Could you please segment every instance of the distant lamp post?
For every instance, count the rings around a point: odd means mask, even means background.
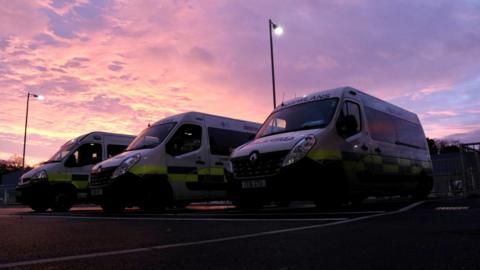
[[[269,19],[269,30],[270,44],[271,64],[272,78],[273,98],[273,103],[274,109],[276,106],[276,101],[275,82],[274,62],[273,50],[273,46],[272,31],[277,35],[282,35],[283,33],[283,28],[274,23],[273,23],[271,19]]]
[[[22,168],[25,168],[25,158],[26,142],[27,130],[28,118],[29,106],[29,102],[30,96],[31,96],[41,101],[45,99],[44,96],[35,94],[28,92],[27,93],[27,97],[26,112],[25,123],[24,140],[23,149],[22,164]]]

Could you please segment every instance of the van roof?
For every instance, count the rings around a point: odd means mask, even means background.
[[[353,97],[361,100],[364,106],[372,108],[376,110],[384,112],[409,121],[415,123],[420,123],[418,118],[416,114],[373,96],[352,87],[346,86],[337,88],[319,91],[290,100],[283,103],[274,110],[275,111],[281,110],[287,107],[306,102],[331,98],[337,97],[338,98]]]
[[[206,126],[210,127],[214,127],[227,129],[242,130],[246,132],[251,132],[255,133],[259,129],[261,124],[253,122],[221,116],[204,113],[200,112],[191,111],[189,112],[182,113],[167,117],[156,122],[153,125],[163,124],[171,122],[190,121],[197,122],[205,121]]]
[[[107,132],[99,131],[95,131],[81,135],[76,138],[74,138],[78,141],[80,141],[86,138],[91,135],[108,135],[121,137],[130,138],[135,138],[135,136],[133,135],[123,134]]]

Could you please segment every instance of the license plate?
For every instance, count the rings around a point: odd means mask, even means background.
[[[262,188],[266,187],[266,180],[251,180],[247,181],[242,181],[242,188],[245,189],[249,189]]]
[[[102,195],[103,194],[103,190],[101,189],[92,189],[91,191],[91,195],[94,196]]]

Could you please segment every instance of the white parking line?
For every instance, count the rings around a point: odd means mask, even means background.
[[[7,263],[0,264],[0,268],[18,267],[23,266],[47,263],[52,263],[83,259],[95,258],[116,255],[144,252],[189,246],[195,246],[207,244],[223,242],[243,239],[247,239],[265,236],[298,231],[321,228],[326,227],[354,222],[369,219],[376,217],[391,215],[405,212],[423,203],[425,201],[421,201],[395,211],[370,215],[346,220],[338,221],[330,223],[296,227],[285,229],[275,230],[256,233],[246,234],[228,237],[224,237],[205,240],[179,243],[159,245],[141,248],[119,250],[115,251],[101,252],[76,255],[50,258]]]
[[[469,206],[461,206],[451,207],[445,206],[447,207],[436,207],[435,210],[440,211],[457,211],[468,210],[469,208]]]

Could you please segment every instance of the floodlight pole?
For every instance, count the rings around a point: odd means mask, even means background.
[[[29,104],[29,100],[30,96],[32,96],[40,100],[43,100],[44,98],[43,96],[35,94],[33,94],[29,92],[27,92],[27,96],[26,113],[25,120],[24,139],[23,147],[22,164],[22,169],[26,168],[25,167],[25,161],[26,145],[27,127],[28,122]]]
[[[274,63],[273,48],[272,29],[273,28],[276,26],[272,21],[273,20],[269,19],[269,29],[270,47],[271,65],[272,79],[273,97],[273,106],[275,109],[276,105],[276,99],[275,80]]]

